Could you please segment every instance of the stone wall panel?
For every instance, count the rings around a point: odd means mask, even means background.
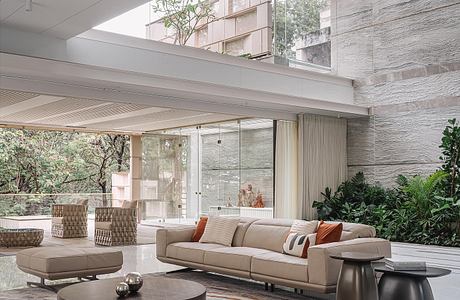
[[[371,106],[376,106],[409,102],[413,102],[453,96],[460,96],[460,71],[456,71],[437,74],[429,76],[412,78],[411,79],[388,82],[382,84],[361,86],[355,88],[355,102],[361,104],[367,104]]]
[[[460,4],[413,15],[374,26],[373,43],[373,65],[375,73],[379,72],[384,73],[395,70],[399,70],[416,66],[460,61],[460,39],[459,35],[460,21]]]
[[[387,115],[375,115],[375,164],[394,164],[421,163],[435,163],[439,162],[440,151],[439,146],[441,142],[442,132],[447,124],[448,119],[460,116],[460,105],[453,107],[442,107],[430,109],[418,110],[401,112]]]

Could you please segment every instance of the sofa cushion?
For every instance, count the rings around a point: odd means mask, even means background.
[[[89,206],[88,205],[88,199],[79,199],[76,204],[79,205]]]
[[[297,233],[293,233],[291,232],[288,236],[283,246],[283,253],[286,254],[304,258],[307,258],[308,254],[308,247],[315,245],[316,241],[316,233],[308,234],[308,235]]]
[[[95,229],[107,230],[111,230],[111,228],[112,222],[95,222]]]
[[[194,233],[192,237],[192,242],[199,242],[204,232],[208,219],[208,217],[202,216],[204,217],[200,217],[200,219],[197,225]]]
[[[357,238],[357,236],[354,232],[348,231],[342,231],[340,239],[340,241],[344,241],[351,240]]]
[[[315,233],[317,229],[319,221],[315,220],[311,221],[299,220],[294,220],[290,230],[290,233],[298,233],[303,235],[307,235]]]
[[[63,219],[65,218],[61,217],[52,217],[52,224],[63,224]]]
[[[50,273],[67,272],[121,266],[123,263],[123,256],[120,250],[104,248],[80,248],[58,247],[39,247],[37,248],[31,248],[18,252],[16,259],[18,266],[43,273]]]
[[[235,232],[239,223],[239,218],[226,217],[214,216],[210,216],[205,227],[204,233],[199,241],[201,243],[211,243],[220,244],[226,246],[231,246]]]
[[[217,248],[205,251],[204,264],[226,268],[237,270],[246,271],[250,271],[251,262],[251,258],[256,255],[258,255],[270,252],[269,250],[259,249],[255,248],[241,247],[225,247],[221,248]]]
[[[343,228],[343,224],[342,223],[334,224],[328,224],[323,221],[321,221],[317,231],[316,242],[317,245],[322,244],[336,242],[340,241],[341,236]]]
[[[285,219],[262,219],[252,223],[249,227],[245,235],[242,246],[256,248],[265,249],[282,253],[283,251],[283,245],[290,231],[293,221]]]
[[[236,230],[233,238],[232,245],[234,247],[242,247],[245,234],[252,223],[259,220],[255,218],[243,217],[240,220]]]
[[[206,250],[210,250],[216,248],[222,248],[222,245],[216,244],[206,243],[184,242],[179,242],[168,245],[166,251],[166,255],[168,258],[172,258],[191,262],[200,263],[204,263],[204,254]]]
[[[308,282],[308,260],[303,258],[288,255],[275,252],[271,252],[263,254],[257,255],[252,258],[251,271],[253,273],[275,277],[303,282]]]
[[[350,232],[352,232],[356,237],[357,238],[368,238],[375,237],[376,235],[376,231],[374,227],[369,225],[356,223],[351,223],[343,222],[343,231]],[[342,222],[332,221],[328,221],[325,223],[331,224],[335,224],[340,223]]]

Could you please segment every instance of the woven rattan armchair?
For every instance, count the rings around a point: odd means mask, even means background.
[[[87,211],[88,207],[84,204],[54,204],[52,207],[52,236],[60,238],[76,238],[87,237]]]
[[[95,212],[95,234],[94,236],[95,244],[100,245],[107,246],[132,245],[137,243],[137,223],[136,208],[106,207],[98,207]]]

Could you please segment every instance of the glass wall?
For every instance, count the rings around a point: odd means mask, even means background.
[[[273,5],[273,24],[274,32],[273,47],[275,56],[284,58],[287,63],[292,66],[299,67],[303,65],[313,65],[319,67],[329,68],[331,64],[330,51],[331,44],[330,39],[330,0],[274,0]]]
[[[143,140],[143,222],[153,222],[192,223],[202,215],[235,215],[261,217],[273,217],[273,120],[250,119],[163,131],[144,135]]]

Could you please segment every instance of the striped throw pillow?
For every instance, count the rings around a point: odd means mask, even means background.
[[[221,244],[227,246],[231,246],[234,234],[236,230],[239,223],[239,218],[222,217],[214,216],[209,216],[204,232],[199,242],[202,243],[212,243]]]
[[[290,233],[287,238],[283,246],[283,253],[290,255],[299,257],[303,258],[307,258],[308,254],[308,247],[315,245],[316,237],[316,233],[308,234],[308,235],[297,233]]]

